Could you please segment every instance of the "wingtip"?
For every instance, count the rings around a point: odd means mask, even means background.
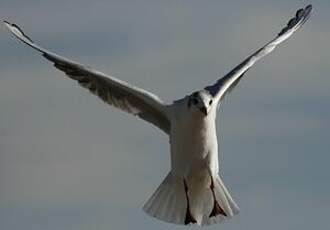
[[[2,20],[6,27],[8,27],[12,24],[6,20]]]
[[[303,8],[302,8],[296,11],[295,17],[291,18],[287,24],[287,26],[282,29],[278,35],[279,36],[283,35],[285,33],[291,29],[295,27],[299,28],[300,27],[308,20],[311,14],[312,8],[313,8],[311,4],[310,4]]]
[[[11,23],[5,20],[3,20],[3,21],[8,29],[17,36],[21,36],[33,43],[33,40],[23,32],[23,30],[17,25],[13,23]],[[17,34],[17,32],[15,32],[15,30],[19,32],[20,35]]]
[[[306,6],[305,9],[305,10],[307,13],[308,15],[313,9],[313,8],[312,4],[310,4]]]
[[[11,26],[12,28],[13,24],[6,20],[2,20],[4,24],[9,31],[11,31]]]

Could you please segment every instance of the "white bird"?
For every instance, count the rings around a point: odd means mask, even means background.
[[[136,115],[159,128],[167,134],[170,140],[171,158],[171,170],[158,188],[144,206],[144,211],[150,215],[161,220],[177,224],[192,224],[205,225],[217,223],[228,219],[238,213],[239,209],[219,176],[218,153],[218,146],[216,128],[216,117],[219,105],[224,96],[234,88],[247,70],[260,59],[271,52],[276,46],[288,38],[306,22],[312,12],[312,5],[308,6],[297,11],[295,15],[274,39],[254,53],[213,85],[208,86],[170,104],[166,104],[154,94],[134,86],[86,66],[72,61],[47,50],[35,44],[17,25],[4,21],[5,25],[17,38],[38,51],[46,58],[53,63],[56,68],[65,72],[67,76],[77,81],[82,86],[99,97],[105,102],[124,111]]]

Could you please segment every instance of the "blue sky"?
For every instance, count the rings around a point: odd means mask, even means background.
[[[300,7],[312,3],[315,11],[310,20],[299,32],[254,66],[222,105],[217,123],[220,143],[220,169],[225,182],[241,209],[241,213],[225,224],[212,226],[207,229],[289,229],[325,229],[328,225],[328,214],[330,210],[329,157],[330,78],[329,74],[330,4],[327,0],[303,1],[252,1],[237,0],[224,2],[216,1],[92,1],[34,1],[0,0],[0,14],[2,18],[18,24],[39,44],[62,55],[92,66],[126,81],[152,91],[169,102],[214,82],[255,50],[274,37]],[[1,25],[0,34],[0,228],[4,230],[17,230],[134,229],[182,229],[147,217],[140,209],[169,170],[169,147],[167,137],[145,122],[109,107],[67,78],[31,49],[19,43]]]

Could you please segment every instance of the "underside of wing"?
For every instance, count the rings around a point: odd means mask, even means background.
[[[274,39],[258,50],[242,62],[226,75],[222,78],[218,80],[215,84],[208,86],[205,88],[210,94],[214,96],[218,103],[224,96],[235,88],[246,72],[250,68],[259,60],[274,50],[277,45],[281,43],[287,39],[305,23],[309,18],[312,10],[312,6],[308,5],[307,7],[298,10],[293,18],[289,20],[287,24]]]
[[[87,89],[92,93],[100,98],[106,103],[124,111],[138,116],[144,120],[153,124],[168,134],[170,131],[170,121],[168,117],[166,104],[155,95],[147,91],[110,76],[86,66],[70,60],[47,50],[35,44],[17,25],[4,21],[5,24],[11,33],[26,44],[42,53],[43,56],[53,63],[56,68],[64,72],[69,77],[75,80],[83,87]]]

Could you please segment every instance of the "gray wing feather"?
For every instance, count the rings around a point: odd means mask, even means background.
[[[288,22],[286,27],[281,30],[278,34],[276,38],[271,41],[250,56],[237,66],[235,68],[222,78],[218,80],[215,84],[208,86],[204,89],[208,90],[211,95],[219,102],[229,92],[235,87],[242,78],[245,72],[260,59],[268,54],[273,51],[276,46],[284,41],[288,38],[304,24],[309,18],[313,7],[309,5],[303,9],[299,9],[296,13],[295,17]]]
[[[36,45],[17,25],[4,21],[5,24],[9,30],[11,32],[19,39],[28,45],[42,53],[45,58],[54,63],[54,66],[65,73],[69,77],[77,81],[81,86],[85,88],[108,104],[127,112],[139,116],[140,118],[153,124],[169,135],[170,129],[170,122],[167,113],[165,104],[155,95],[149,92],[112,77],[81,64],[72,61],[49,51]]]

